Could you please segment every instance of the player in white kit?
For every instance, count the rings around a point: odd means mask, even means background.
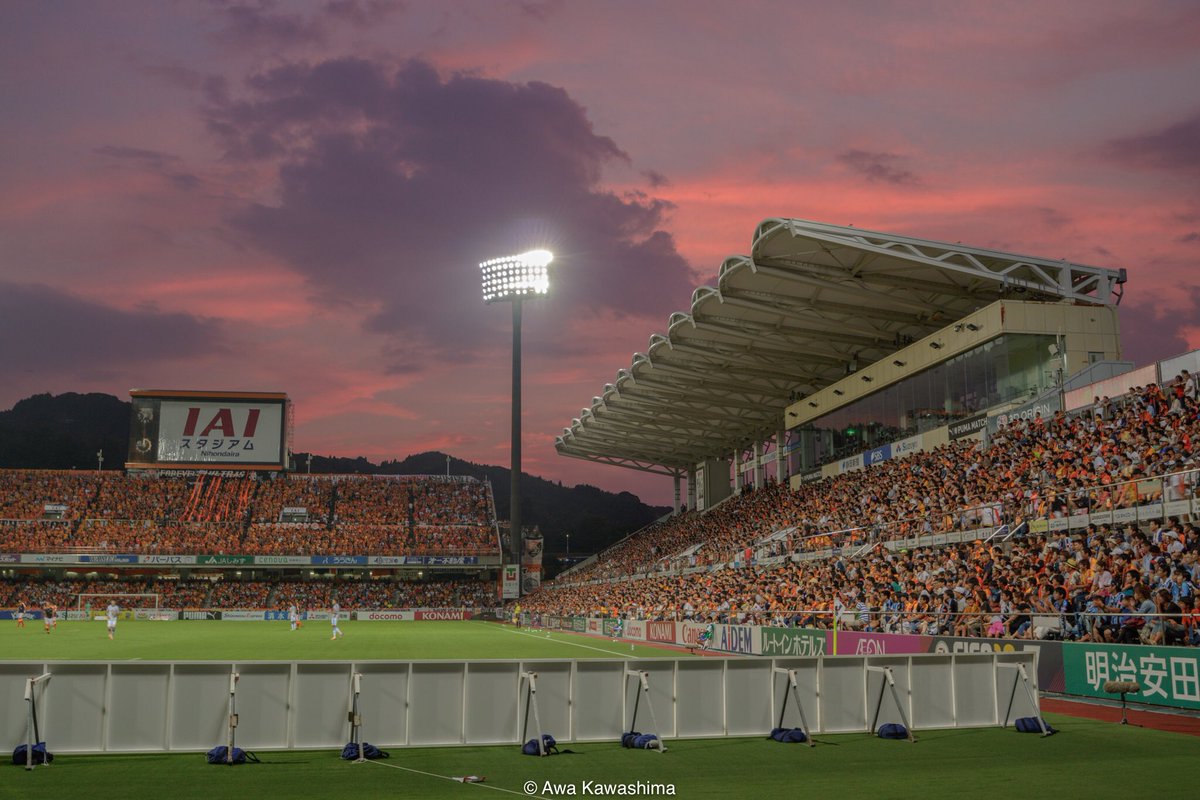
[[[298,612],[297,607],[293,602],[288,609],[288,619],[290,623],[290,629],[294,632],[297,628],[299,615]]]
[[[108,637],[112,641],[115,637],[115,632],[119,610],[118,606],[115,602],[111,602],[106,609],[106,617]]]
[[[330,620],[331,620],[332,632],[331,640],[344,636],[344,634],[339,627],[339,622],[340,608],[339,604],[335,601],[332,606]]]

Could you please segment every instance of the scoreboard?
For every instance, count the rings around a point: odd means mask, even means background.
[[[288,434],[290,405],[286,393],[244,392],[215,392],[135,389],[130,392],[132,403],[129,446],[126,467],[130,469],[238,469],[283,470],[288,466]]]

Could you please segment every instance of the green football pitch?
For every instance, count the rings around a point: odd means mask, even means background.
[[[342,761],[334,750],[262,752],[262,763],[233,767],[207,765],[201,754],[61,756],[50,766],[27,772],[11,765],[0,771],[0,800],[76,798],[127,800],[242,798],[498,798],[503,796],[570,797],[619,795],[731,798],[814,796],[836,798],[879,797],[948,798],[1007,795],[1066,798],[1127,798],[1191,796],[1200,781],[1200,737],[1047,714],[1061,734],[1047,738],[998,729],[918,731],[919,742],[888,741],[864,734],[819,736],[814,749],[755,738],[668,740],[666,753],[624,750],[617,742],[563,745],[576,752],[540,759],[521,755],[517,746],[426,748],[394,748],[387,760],[360,764]],[[328,623],[312,622],[293,633],[286,623],[120,621],[116,640],[108,641],[103,622],[71,622],[46,635],[37,623],[18,630],[12,622],[0,626],[0,660],[302,660],[685,657],[687,653],[572,634],[523,631],[485,622],[349,622],[343,639],[330,641]],[[484,783],[460,783],[454,777],[482,775]]]
[[[25,800],[84,798],[91,800],[211,800],[215,798],[465,798],[598,796],[599,789],[626,785],[639,795],[693,798],[948,798],[979,797],[1128,798],[1192,796],[1200,776],[1200,738],[1048,714],[1060,734],[1047,738],[997,728],[922,732],[916,744],[861,735],[818,736],[816,748],[759,739],[669,740],[667,752],[623,750],[617,742],[567,745],[574,753],[538,759],[521,755],[516,746],[392,750],[387,760],[360,764],[341,761],[333,750],[260,753],[263,763],[232,767],[207,765],[202,755],[66,756],[31,772],[8,766],[0,779],[0,799]],[[481,784],[462,784],[452,779],[470,774],[486,778]]]
[[[38,620],[19,630],[13,621],[0,625],[0,660],[242,660],[429,660],[661,657],[684,657],[688,653],[579,635],[515,629],[506,625],[477,621],[347,622],[341,624],[345,637],[331,641],[329,622],[311,621],[293,632],[287,622],[189,621],[169,622],[120,620],[115,640],[108,640],[104,621],[63,621],[48,635]]]

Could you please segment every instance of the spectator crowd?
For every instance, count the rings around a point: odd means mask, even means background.
[[[477,555],[500,553],[490,485],[470,479],[432,476],[374,477],[346,476],[253,478],[207,475],[156,477],[136,475],[21,470],[0,472],[0,552],[106,552],[164,554],[337,555]],[[284,522],[285,509],[302,509],[306,522]]]
[[[593,563],[559,578],[521,602],[532,611],[656,619],[722,619],[770,624],[831,625],[835,616],[847,626],[890,631],[1027,636],[1055,634],[1092,641],[1197,641],[1194,587],[1199,584],[1197,527],[1177,519],[1159,519],[1153,526],[1090,526],[1085,533],[1056,532],[1030,537],[1028,521],[1058,519],[1196,497],[1200,450],[1200,407],[1188,375],[1168,386],[1142,386],[1120,399],[1100,398],[1083,413],[1015,421],[992,436],[987,447],[968,439],[792,489],[775,483],[741,493],[705,513],[688,512],[648,527],[601,553]],[[887,543],[1006,524],[1017,544],[957,544],[895,552]]]
[[[95,579],[88,578],[0,579],[0,608],[13,609],[22,601],[31,609],[39,609],[50,603],[63,610],[85,607],[100,609],[107,605],[108,598],[80,598],[87,594],[126,595],[115,597],[122,608],[154,608],[153,600],[132,595],[159,593],[159,607],[179,610],[202,609],[286,609],[294,603],[300,610],[327,610],[336,601],[343,610],[413,608],[490,608],[496,605],[496,585],[494,581],[450,577],[441,579],[420,581],[330,578],[258,580],[192,578],[183,580],[171,578]]]

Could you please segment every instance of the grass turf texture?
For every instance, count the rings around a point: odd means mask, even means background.
[[[668,741],[668,753],[623,750],[617,742],[566,745],[577,753],[541,759],[521,755],[517,746],[393,750],[389,760],[365,764],[343,762],[333,751],[261,752],[262,764],[230,767],[208,765],[201,754],[132,756],[64,756],[49,767],[28,772],[9,766],[0,782],[0,798],[30,800],[84,797],[94,800],[171,797],[181,800],[223,798],[497,798],[525,794],[523,783],[534,780],[538,797],[570,797],[566,792],[543,793],[545,781],[572,786],[581,797],[585,779],[603,783],[644,782],[674,784],[676,796],[685,798],[804,797],[910,797],[932,800],[969,796],[1011,796],[1112,798],[1189,796],[1200,775],[1197,739],[1188,736],[1053,715],[1047,717],[1062,733],[1047,739],[995,728],[919,732],[917,745],[861,735],[820,736],[816,748],[745,738]],[[465,785],[407,770],[444,776],[483,775],[485,785]]]
[[[116,640],[108,640],[104,621],[61,621],[51,634],[46,634],[39,619],[18,630],[12,621],[0,626],[0,660],[38,661],[77,660],[305,660],[436,660],[578,658],[624,658],[687,657],[687,653],[628,643],[571,634],[516,630],[509,626],[477,621],[363,622],[341,622],[345,637],[332,641],[329,622],[312,621],[292,632],[287,622],[189,621],[160,622],[123,620],[118,623]]]

